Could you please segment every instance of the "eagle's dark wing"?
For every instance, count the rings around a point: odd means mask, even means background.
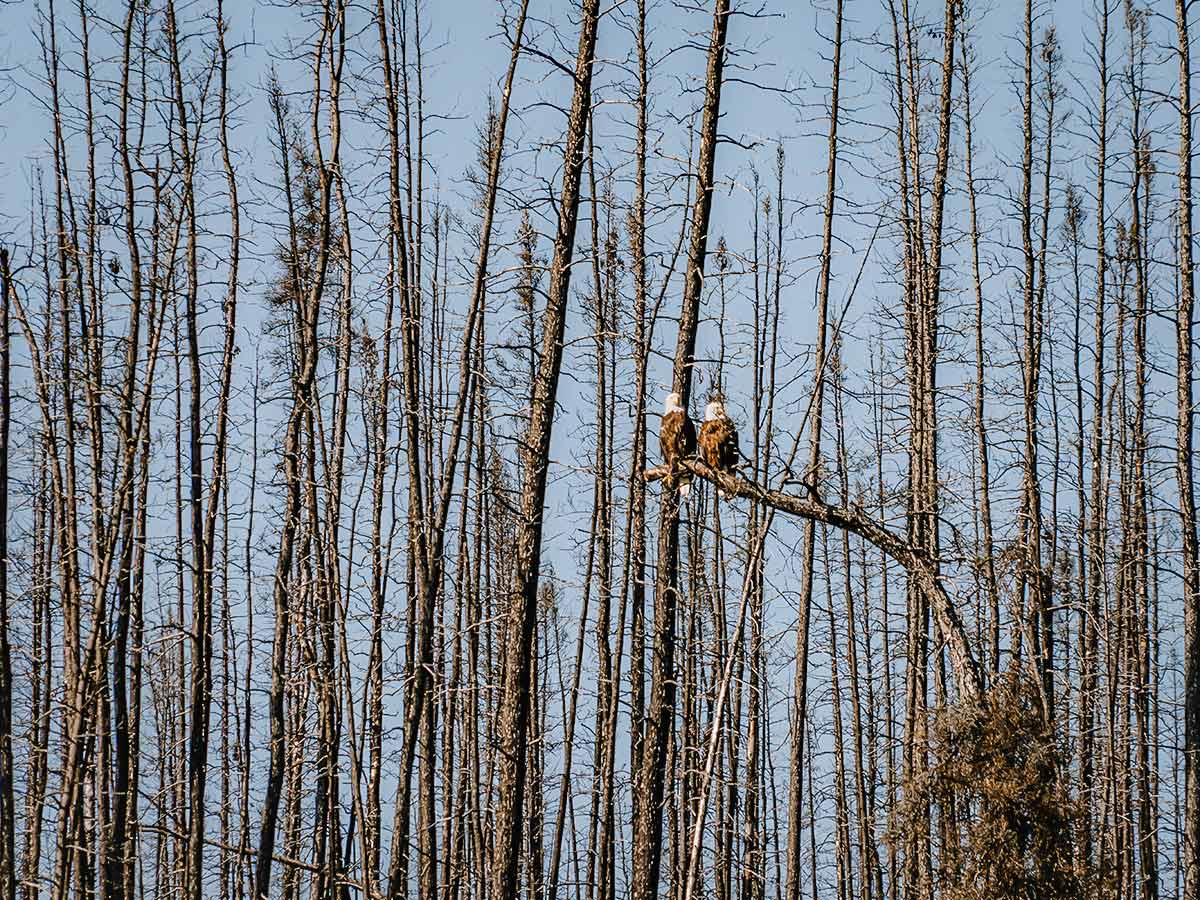
[[[696,428],[692,420],[684,413],[679,413],[682,417],[681,436],[681,457],[686,457],[695,455],[697,448],[697,435]]]
[[[668,487],[680,486],[681,496],[686,496],[691,477],[689,473],[679,473],[674,470],[680,460],[695,453],[696,435],[695,426],[683,410],[676,410],[664,415],[660,427],[660,446],[664,462],[673,470],[667,477]]]
[[[718,422],[711,420],[705,420],[700,427],[698,442],[699,448],[699,455],[706,465],[715,468],[720,468],[719,437],[717,430]]]
[[[738,465],[740,456],[739,437],[736,427],[730,418],[723,419],[725,427],[725,434],[721,449],[722,463],[722,468],[733,469]]]
[[[727,416],[712,420],[707,420],[701,425],[699,441],[701,457],[706,464],[715,469],[726,470],[734,468],[739,461],[738,436],[733,422]]]

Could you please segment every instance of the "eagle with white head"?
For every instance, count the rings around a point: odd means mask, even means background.
[[[679,393],[671,393],[666,399],[660,427],[660,446],[663,458],[669,469],[666,482],[669,489],[678,486],[680,497],[687,497],[690,489],[691,473],[676,471],[679,461],[695,454],[697,443],[696,429],[682,404]]]
[[[716,399],[706,405],[705,419],[700,428],[698,440],[700,457],[704,463],[715,470],[732,472],[739,463],[740,451],[738,435],[735,425],[726,412],[723,403],[720,399]]]

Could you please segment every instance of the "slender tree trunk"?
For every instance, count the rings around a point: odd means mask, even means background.
[[[985,402],[984,294],[980,262],[980,236],[974,168],[974,122],[970,91],[972,71],[965,31],[962,40],[962,65],[966,182],[969,203],[972,273],[975,302],[975,367],[974,408],[978,461],[979,513],[982,531],[981,561],[988,598],[989,628],[988,640],[990,669],[993,677],[1000,672],[1000,596],[995,563],[994,538],[991,501],[990,451]]]
[[[270,765],[261,821],[255,875],[255,900],[266,900],[271,894],[273,861],[279,809],[287,760],[285,697],[292,625],[293,564],[295,556],[297,533],[301,526],[301,490],[306,480],[301,456],[305,422],[311,417],[310,405],[318,354],[317,330],[326,273],[331,254],[331,225],[330,204],[334,171],[340,157],[336,132],[329,156],[331,163],[319,169],[318,228],[315,265],[310,286],[294,282],[296,296],[292,297],[297,328],[296,369],[292,379],[292,405],[283,435],[282,450],[285,496],[282,527],[273,587],[275,623],[272,651],[269,709],[270,733]],[[320,72],[324,43],[331,40],[344,9],[327,6],[314,68]],[[285,162],[284,179],[288,183],[286,160],[290,150],[282,120],[279,129]]]
[[[524,805],[531,688],[530,680],[537,610],[542,530],[550,445],[563,352],[563,344],[586,136],[591,108],[591,86],[599,18],[599,0],[584,0],[575,72],[575,86],[565,139],[563,179],[559,202],[559,219],[550,271],[548,293],[542,326],[542,348],[523,459],[524,474],[520,517],[506,628],[507,662],[499,714],[500,776],[491,880],[493,898],[516,897],[520,851],[524,829]]]
[[[13,289],[8,250],[0,246],[0,899],[15,900],[17,887],[15,774],[13,752],[12,677],[8,571],[9,443],[11,408],[10,369],[11,351],[10,296]]]
[[[658,896],[663,842],[662,830],[665,781],[675,707],[675,623],[679,592],[679,491],[668,489],[662,496],[655,595],[655,613],[651,686],[634,802],[631,894],[634,900],[650,900]],[[696,197],[691,213],[691,229],[672,384],[684,409],[689,408],[698,322],[712,201],[714,168],[730,0],[715,0],[713,25],[710,39],[701,126]]]
[[[1184,614],[1185,732],[1183,749],[1185,810],[1182,834],[1184,877],[1184,900],[1200,899],[1200,544],[1198,540],[1192,454],[1194,421],[1193,400],[1193,333],[1194,305],[1192,174],[1192,126],[1190,83],[1189,2],[1176,0],[1175,8],[1180,64],[1180,127],[1178,222],[1180,293],[1177,321],[1177,447],[1176,464],[1181,520]]]
[[[843,1],[838,0],[835,15],[827,155],[826,188],[823,213],[823,231],[817,291],[817,314],[812,396],[808,406],[809,430],[809,448],[805,477],[814,488],[820,480],[827,346],[828,307],[830,288],[832,245],[836,195],[840,106],[840,78],[843,26]],[[809,636],[813,589],[816,534],[814,522],[807,522],[802,540],[799,612],[796,633],[796,656],[791,717],[791,773],[789,785],[789,840],[787,858],[787,897],[799,896],[801,872],[802,808],[804,793],[804,739],[806,731]]]
[[[1089,580],[1086,587],[1087,611],[1081,661],[1081,764],[1080,781],[1082,798],[1086,809],[1082,839],[1082,857],[1096,866],[1100,876],[1104,875],[1103,855],[1095,852],[1094,831],[1098,792],[1095,782],[1096,713],[1099,683],[1099,643],[1106,560],[1104,543],[1106,534],[1103,495],[1105,482],[1104,403],[1106,304],[1108,251],[1106,246],[1107,216],[1105,205],[1108,123],[1108,76],[1107,56],[1109,9],[1108,0],[1104,0],[1100,16],[1100,32],[1097,44],[1099,88],[1096,160],[1096,261],[1093,340],[1094,366],[1092,381],[1093,403],[1090,439],[1091,480],[1088,525],[1088,560]]]

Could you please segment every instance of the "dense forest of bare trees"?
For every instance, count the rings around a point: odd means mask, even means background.
[[[977,0],[506,0],[488,1],[0,0],[8,24],[0,75],[0,192],[0,898],[421,898],[428,900],[1104,898],[1200,900],[1200,539],[1196,498],[1190,0],[981,3]],[[672,392],[698,423],[707,402],[722,398],[741,434],[737,467],[659,456],[659,412]]]

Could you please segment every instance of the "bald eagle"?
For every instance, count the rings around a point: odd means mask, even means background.
[[[686,457],[694,455],[696,450],[696,432],[694,424],[688,416],[686,410],[681,404],[679,393],[671,393],[666,400],[660,427],[660,445],[663,458],[670,470],[666,480],[668,488],[673,488],[677,485],[681,497],[686,497],[690,489],[691,474],[686,472],[676,472],[678,462]]]
[[[723,403],[719,400],[714,400],[706,405],[705,419],[700,428],[698,441],[700,458],[710,467],[719,471],[734,471],[739,461],[739,442],[736,427],[725,411]]]

